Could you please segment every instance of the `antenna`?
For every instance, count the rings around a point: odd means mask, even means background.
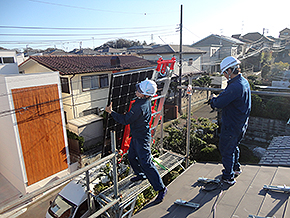
[[[159,36],[158,36],[164,44],[168,44]]]

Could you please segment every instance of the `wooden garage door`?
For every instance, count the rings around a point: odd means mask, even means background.
[[[28,186],[32,184],[67,168],[68,167],[67,163],[64,138],[59,98],[57,84],[53,85],[50,85],[17,89],[13,89],[12,93],[16,115],[22,150],[28,182]]]

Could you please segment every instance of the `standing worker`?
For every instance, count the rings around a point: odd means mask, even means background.
[[[163,183],[158,171],[153,162],[151,158],[151,151],[150,147],[151,135],[150,130],[149,123],[151,119],[151,97],[155,94],[157,90],[157,86],[155,82],[147,79],[136,85],[136,94],[137,98],[129,112],[125,114],[119,114],[112,110],[112,103],[104,109],[114,118],[114,120],[124,125],[130,124],[130,128],[132,136],[129,150],[128,155],[128,159],[133,170],[136,175],[135,177],[131,178],[132,182],[148,179],[150,183],[153,187],[155,191],[159,191],[158,195],[155,200],[155,203],[159,203],[162,202],[167,192],[167,189]]]
[[[222,109],[221,128],[219,143],[219,148],[222,158],[222,163],[224,168],[222,172],[222,179],[226,184],[232,185],[236,183],[235,177],[241,174],[241,170],[239,160],[240,151],[238,146],[244,135],[248,126],[248,121],[251,108],[251,90],[248,82],[241,74],[240,61],[234,57],[231,56],[224,58],[220,65],[221,72],[228,80],[226,89],[217,96],[213,95],[210,102],[211,106],[214,108]]]

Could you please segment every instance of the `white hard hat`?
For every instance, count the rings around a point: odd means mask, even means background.
[[[147,79],[137,84],[136,87],[139,93],[140,91],[140,93],[148,96],[152,96],[156,93],[157,89],[157,85],[153,80],[149,80]]]
[[[226,70],[231,67],[233,67],[240,64],[241,62],[236,58],[232,56],[227,56],[229,57],[224,58],[220,64],[221,73],[222,73]]]

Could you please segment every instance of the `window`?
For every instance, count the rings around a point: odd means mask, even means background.
[[[96,89],[104,88],[108,87],[109,83],[108,80],[108,76],[107,74],[103,74],[101,75],[85,76],[81,77],[82,83],[82,90],[85,91]]]
[[[86,116],[91,114],[95,114],[99,115],[98,111],[99,113],[98,107],[96,108],[85,110],[83,112],[83,116]]]
[[[88,211],[88,207],[87,200],[85,200],[79,207],[75,215],[75,218],[79,218],[83,215]]]
[[[212,49],[211,52],[211,56],[216,56],[217,49]]]
[[[189,58],[188,65],[188,66],[192,66],[193,62],[193,58]]]
[[[69,87],[69,83],[68,78],[62,77],[60,77],[62,92],[64,93],[68,93],[69,95],[70,92]]]
[[[10,63],[16,63],[14,61],[14,57],[3,57],[3,64]]]

